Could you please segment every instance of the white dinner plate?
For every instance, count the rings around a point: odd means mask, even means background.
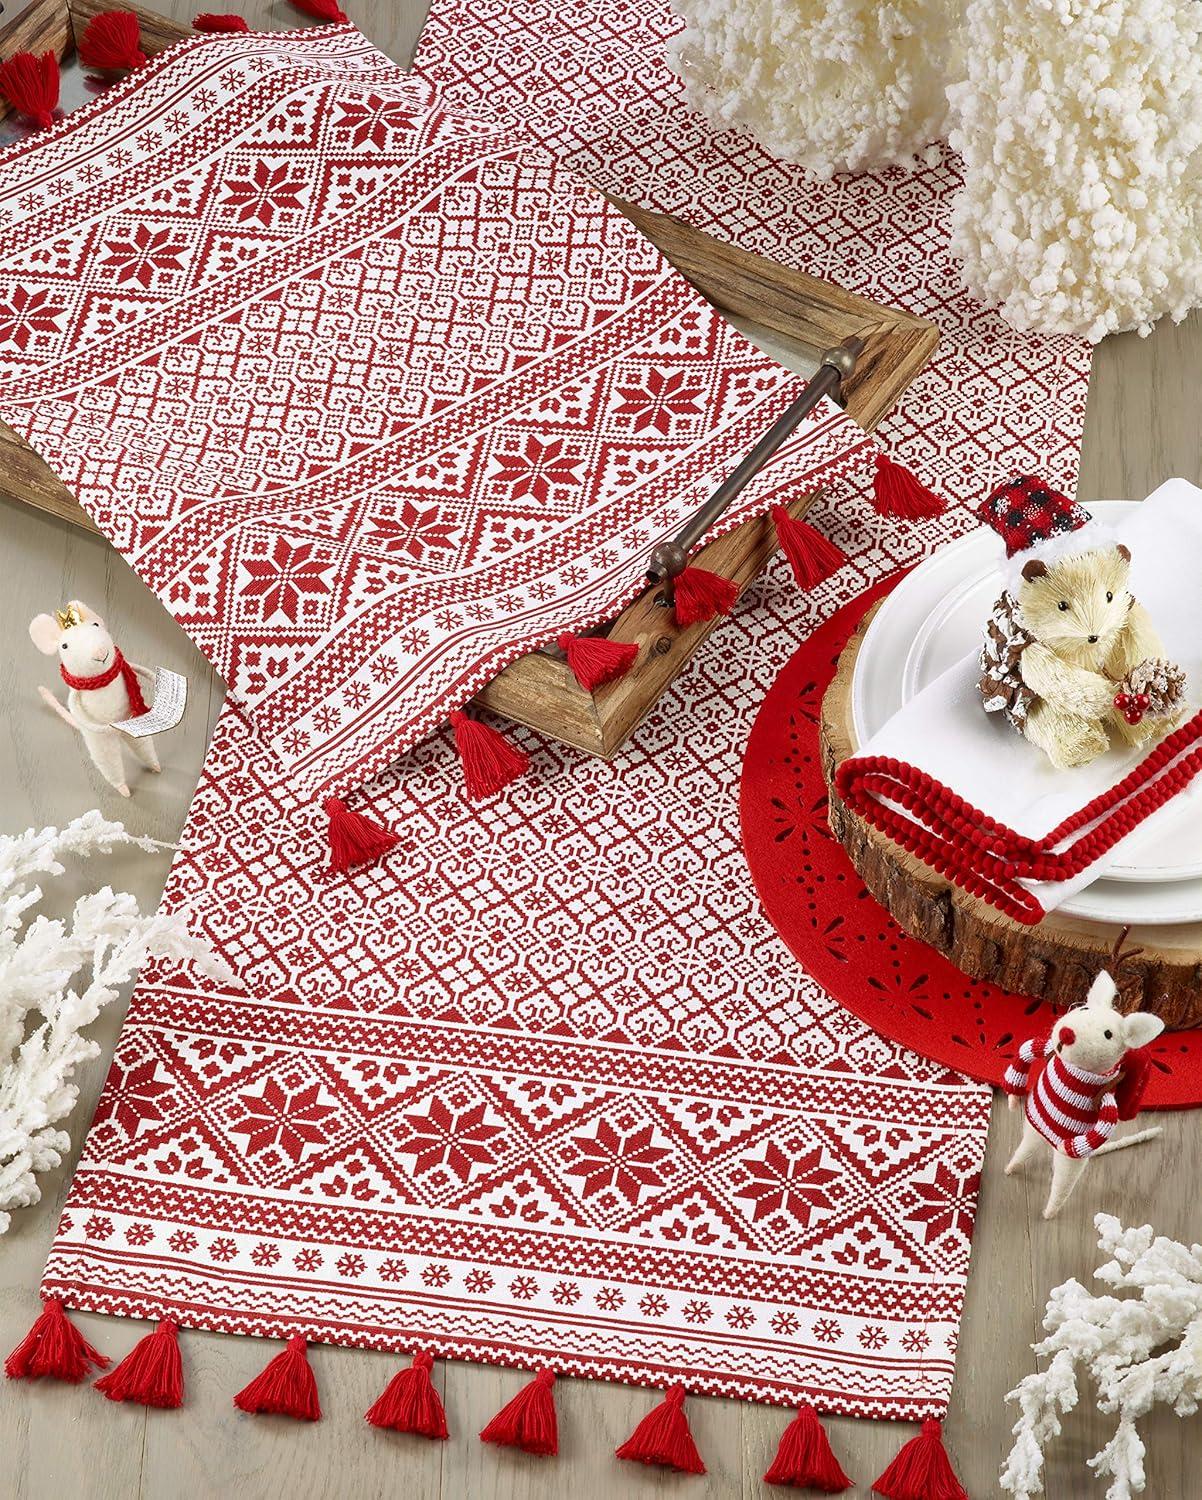
[[[853,677],[852,716],[857,742],[863,745],[904,703],[979,644],[984,624],[997,592],[997,541],[993,533],[983,528],[946,545],[913,570],[885,599],[865,636]],[[1122,861],[1058,909],[1093,920],[1161,925],[1202,920],[1202,790],[1196,784],[1154,815],[1129,841]],[[1134,502],[1101,502],[1089,508],[1113,525],[1134,509]]]

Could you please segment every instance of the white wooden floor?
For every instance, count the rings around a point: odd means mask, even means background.
[[[690,1421],[711,1473],[699,1480],[619,1464],[609,1456],[654,1398],[622,1387],[563,1380],[557,1388],[562,1448],[558,1459],[541,1461],[482,1447],[473,1435],[522,1382],[517,1374],[461,1364],[438,1366],[453,1435],[446,1445],[373,1433],[360,1420],[396,1365],[386,1356],[326,1348],[311,1351],[327,1417],[316,1425],[240,1416],[229,1399],[265,1362],[259,1341],[187,1333],[188,1405],[174,1414],[112,1405],[86,1388],[0,1384],[0,1493],[40,1500],[166,1500],[170,1497],[385,1496],[401,1492],[410,1500],[561,1500],[680,1491],[698,1499],[769,1494],[759,1481],[787,1416],[778,1410],[719,1400],[691,1400]],[[172,838],[181,826],[222,692],[205,663],[116,554],[102,541],[0,501],[0,829],[56,822],[94,805],[160,837]],[[1030,1367],[1029,1347],[1049,1288],[1072,1274],[1085,1279],[1095,1262],[1090,1218],[1100,1206],[1184,1240],[1202,1240],[1202,1114],[1167,1115],[1165,1141],[1093,1167],[1062,1219],[1050,1226],[1039,1220],[1042,1184],[1009,1183],[1000,1175],[1016,1124],[999,1109],[988,1154],[947,1442],[973,1500],[993,1494],[1011,1423],[1002,1396]],[[164,742],[166,771],[124,804],[92,772],[66,728],[38,705],[35,687],[53,671],[27,641],[27,620],[71,595],[104,606],[128,655],[184,670],[192,688],[186,724]],[[1099,350],[1091,389],[1080,493],[1083,498],[1139,496],[1173,473],[1202,483],[1202,425],[1198,419],[1202,319],[1108,342]],[[69,1179],[69,1166],[43,1180],[45,1201],[20,1215],[0,1246],[0,1353],[19,1341],[36,1311],[35,1287]],[[1195,1500],[1202,1490],[1202,1417],[1184,1421],[1161,1415],[1149,1423],[1149,1500]],[[912,1428],[840,1420],[827,1425],[861,1497]],[[1102,1493],[1083,1465],[1108,1432],[1105,1421],[1078,1413],[1049,1469],[1048,1494],[1062,1500]],[[393,57],[409,60],[426,0],[355,0],[352,11],[363,29]],[[154,905],[164,881],[167,860],[140,856],[114,859],[104,877]],[[142,1330],[118,1321],[80,1316],[90,1336],[112,1355],[124,1354]],[[240,8],[258,24],[295,25],[285,5],[251,0]],[[75,1135],[81,1138],[104,1072],[99,1060],[87,1073]],[[159,0],[159,8],[187,20],[200,0]],[[96,1031],[108,1057],[120,1017],[109,1013]],[[76,888],[64,881],[64,905]]]

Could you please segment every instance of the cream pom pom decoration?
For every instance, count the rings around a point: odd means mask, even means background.
[[[1033,0],[1018,7],[974,0],[675,0],[687,23],[668,51],[692,104],[718,126],[748,133],[773,155],[802,165],[815,177],[937,160],[932,142],[943,135],[962,160],[963,185],[954,202],[952,244],[967,289],[1018,329],[1081,335],[1095,342],[1112,331],[1147,331],[1165,313],[1177,321],[1202,302],[1202,5],[1193,0]]]
[[[675,1],[687,20],[684,30],[670,43],[669,60],[684,81],[690,102],[720,127],[735,127],[753,136],[776,157],[802,164],[817,177],[911,162],[947,129],[945,78],[949,49],[965,0],[680,0]]]
[[[953,210],[953,249],[962,260],[966,287],[1018,328],[1080,334],[1095,342],[1111,331],[1147,330],[1165,312],[1178,322],[1202,297],[1202,6],[1177,0],[1036,0],[1017,8],[970,0],[966,20],[966,77],[947,89],[952,111],[951,147],[964,159],[964,185]]]

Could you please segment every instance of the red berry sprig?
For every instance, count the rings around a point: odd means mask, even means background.
[[[1120,690],[1113,698],[1113,705],[1129,725],[1134,726],[1139,724],[1149,708],[1149,696],[1145,693],[1129,693]]]

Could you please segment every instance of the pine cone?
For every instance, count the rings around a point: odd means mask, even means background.
[[[1187,680],[1185,672],[1175,664],[1163,659],[1147,659],[1132,669],[1121,685],[1122,690],[1131,695],[1142,695],[1147,701],[1146,714],[1152,717],[1169,717],[1180,707],[1184,698]]]

